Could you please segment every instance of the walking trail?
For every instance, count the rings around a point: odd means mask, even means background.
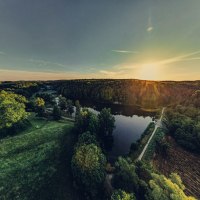
[[[143,150],[139,156],[137,160],[142,160],[142,158],[145,152],[148,147],[148,146],[152,139],[154,135],[158,128],[162,126],[162,120],[165,108],[163,106],[162,111],[162,112],[159,120],[156,122],[154,130],[151,136],[148,141]]]

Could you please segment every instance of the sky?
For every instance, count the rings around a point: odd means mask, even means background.
[[[11,80],[46,80],[90,78],[126,78],[156,80],[200,80],[200,0],[0,0],[0,81]]]

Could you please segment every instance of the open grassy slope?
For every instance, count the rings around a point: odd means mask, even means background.
[[[0,140],[0,199],[18,199],[22,200],[29,199],[75,199],[75,195],[73,192],[72,181],[70,174],[70,161],[75,137],[72,131],[73,123],[65,120],[59,122],[53,121],[48,121],[31,116],[30,118],[31,126],[18,135]],[[58,198],[58,189],[67,192],[67,195],[61,191],[60,198]],[[67,181],[63,182],[62,179],[68,175]]]

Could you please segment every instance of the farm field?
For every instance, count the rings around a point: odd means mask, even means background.
[[[22,200],[29,199],[47,199],[47,196],[57,200],[59,194],[59,199],[75,199],[75,194],[72,187],[72,181],[70,173],[70,163],[75,137],[72,130],[73,126],[73,123],[66,120],[58,121],[49,121],[39,118],[37,118],[32,114],[29,118],[31,126],[26,130],[17,135],[0,140],[0,160],[1,164],[0,167],[0,199],[10,199],[14,196],[18,199]]]
[[[192,195],[198,199],[200,199],[200,168],[199,170],[200,162],[200,157],[182,149],[181,147],[176,144],[174,140],[170,137],[168,137],[167,140],[170,143],[169,154],[167,158],[163,158],[163,156],[158,154],[154,157],[153,164],[156,169],[163,174],[167,176],[172,172],[178,173],[180,176],[186,188],[185,190],[186,194]]]

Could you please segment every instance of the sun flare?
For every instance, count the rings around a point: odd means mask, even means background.
[[[147,63],[149,64],[143,64],[139,70],[138,73],[138,75],[140,79],[149,80],[153,80],[158,79],[158,66],[156,64],[152,63]]]

